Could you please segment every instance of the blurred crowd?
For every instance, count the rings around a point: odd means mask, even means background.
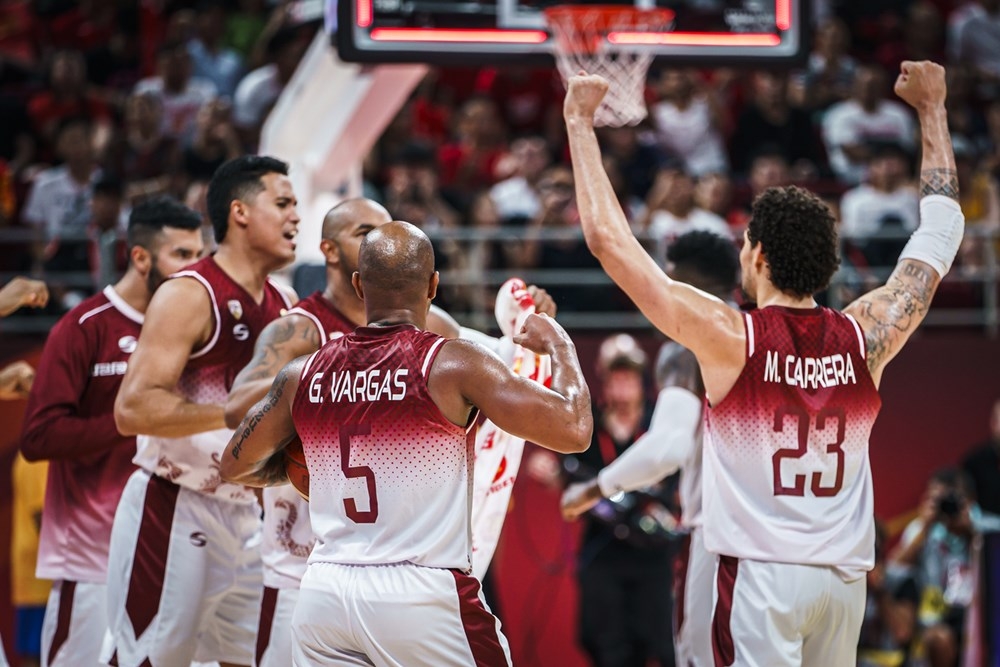
[[[985,235],[1000,229],[1000,4],[995,0],[882,0],[868,3],[817,2],[815,38],[806,66],[793,71],[697,70],[654,64],[647,85],[648,118],[637,126],[601,130],[606,165],[636,233],[660,259],[671,240],[690,228],[715,231],[740,241],[753,196],[769,186],[798,182],[820,193],[838,211],[845,240],[844,259],[859,289],[867,284],[873,267],[890,266],[918,219],[917,132],[911,111],[893,96],[892,83],[902,59],[930,59],[947,64],[950,120],[969,235],[951,282],[939,301],[979,307],[982,286],[964,281],[988,264]],[[4,0],[0,33],[0,226],[21,230],[4,242],[0,270],[49,274],[56,308],[65,308],[112,280],[123,269],[122,224],[131,205],[146,197],[167,192],[202,211],[205,182],[223,160],[256,148],[261,126],[319,26],[317,21],[302,21],[295,3],[259,0]],[[491,269],[585,269],[596,265],[579,237],[573,182],[560,116],[563,88],[555,69],[502,68],[432,68],[364,161],[366,194],[383,202],[394,215],[430,230],[486,229],[483,241],[439,241],[440,265],[474,276],[441,295],[451,309],[475,308],[493,292],[475,287],[475,276]],[[551,286],[563,310],[631,308],[626,298],[608,288],[605,300],[578,286]],[[500,231],[512,232],[516,242],[498,242]]]

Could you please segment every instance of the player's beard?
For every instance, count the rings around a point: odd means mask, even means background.
[[[153,294],[160,285],[167,279],[158,268],[157,262],[155,256],[151,256],[151,263],[149,272],[147,276],[147,286],[150,294]]]

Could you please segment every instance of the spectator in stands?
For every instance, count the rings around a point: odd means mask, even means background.
[[[966,220],[966,232],[959,252],[958,263],[961,271],[974,271],[986,268],[987,264],[986,251],[988,244],[993,243],[1000,228],[1000,185],[995,175],[988,170],[979,166],[978,153],[971,141],[954,134],[952,138],[960,191],[959,201]],[[989,238],[986,234],[993,234],[993,239]]]
[[[79,51],[64,50],[53,53],[48,69],[45,89],[33,96],[28,104],[28,113],[38,136],[43,142],[43,158],[52,159],[51,149],[55,147],[57,130],[64,120],[74,117],[87,117],[100,133],[105,135],[110,126],[110,112],[104,102],[87,88],[86,68],[83,56]]]
[[[980,0],[967,0],[951,11],[948,17],[947,24],[946,49],[949,62],[959,64],[962,32],[971,19],[983,17],[988,15],[985,5],[989,6],[990,2],[980,2]]]
[[[243,57],[236,51],[223,45],[222,41],[224,36],[227,4],[222,0],[201,0],[197,7],[195,19],[196,37],[189,42],[187,46],[193,65],[193,75],[209,81],[215,85],[219,95],[231,98],[235,92],[238,83],[243,71]]]
[[[971,484],[965,474],[955,469],[943,469],[934,473],[928,483],[917,517],[906,527],[899,543],[890,558],[890,562],[910,569],[920,591],[919,622],[922,629],[922,641],[930,667],[956,667],[961,649],[967,610],[973,598],[974,590],[970,559],[972,538],[989,523],[971,497]]]
[[[733,207],[733,184],[727,172],[715,172],[702,175],[697,181],[695,188],[695,202],[697,207],[719,216],[729,224],[731,228],[735,225],[740,224],[739,212]],[[734,230],[734,235],[738,236]]]
[[[973,12],[961,28],[955,50],[959,62],[971,65],[981,76],[996,81],[1000,80],[1000,0],[980,0],[982,12]]]
[[[540,208],[538,182],[543,172],[550,165],[551,157],[547,143],[539,136],[529,136],[516,139],[511,143],[509,155],[502,160],[497,169],[511,173],[509,177],[499,182],[490,189],[489,195],[501,220],[516,218],[534,218]]]
[[[789,105],[787,75],[766,71],[758,71],[753,76],[753,93],[751,102],[739,117],[731,144],[731,163],[737,174],[746,175],[754,156],[765,146],[772,146],[781,153],[792,169],[796,180],[807,180],[813,178],[822,171],[822,153],[808,113]]]
[[[106,286],[117,282],[127,265],[126,248],[123,242],[124,231],[128,221],[122,220],[122,206],[124,193],[122,183],[115,179],[103,177],[95,184],[91,205],[90,234],[93,240],[93,247],[89,255],[91,264],[90,268],[94,278],[94,291],[100,291]]]
[[[1000,397],[992,405],[989,424],[990,433],[988,438],[973,449],[964,460],[962,465],[964,470],[971,480],[979,506],[986,512],[995,515],[1000,515]]]
[[[658,170],[667,160],[667,156],[658,145],[641,139],[636,126],[598,128],[598,135],[602,149],[602,155],[616,159],[624,179],[629,185],[632,194],[643,200],[648,196]]]
[[[876,52],[876,61],[886,72],[898,72],[903,61],[916,61],[929,60],[935,62],[944,62],[944,47],[945,25],[940,11],[931,0],[918,0],[906,8],[900,39],[887,39],[881,42]],[[949,99],[952,91],[949,86]]]
[[[194,130],[195,117],[202,106],[216,97],[217,93],[215,85],[209,80],[193,76],[191,58],[185,42],[179,41],[165,42],[158,50],[158,75],[139,81],[134,90],[134,94],[151,93],[160,96],[163,102],[164,126],[166,135],[184,142],[190,139]]]
[[[876,66],[867,65],[858,68],[855,77],[851,99],[834,105],[828,110],[823,120],[823,135],[832,168],[838,178],[848,184],[857,184],[864,180],[866,166],[870,157],[869,148],[875,141],[899,143],[909,152],[915,149],[915,128],[911,114],[901,103],[885,98],[888,90],[885,72]]]
[[[22,102],[15,97],[6,93],[0,88],[0,126],[3,130],[0,134],[0,158],[6,165],[5,171],[13,178],[20,178],[22,170],[32,162],[36,151],[36,147],[32,132],[31,122]]]
[[[860,248],[871,267],[888,267],[894,265],[904,243],[919,224],[919,195],[911,180],[909,154],[897,143],[874,143],[866,146],[865,151],[869,157],[867,181],[846,192],[841,199],[841,217],[840,234],[847,240]],[[897,238],[873,238],[873,236],[898,234]]]
[[[847,27],[839,18],[831,17],[822,23],[816,31],[814,47],[809,57],[807,68],[793,77],[790,83],[789,94],[795,106],[811,110],[824,110],[832,104],[846,99],[849,95],[857,64],[854,58],[849,55],[850,37]]]
[[[656,131],[659,144],[664,151],[682,160],[691,174],[696,177],[709,172],[720,172],[728,170],[728,159],[724,150],[721,131],[722,113],[716,92],[708,86],[701,85],[696,71],[688,69],[662,68],[652,86],[659,100],[651,106],[650,112]]]
[[[539,135],[554,143],[562,132],[561,111],[564,89],[558,74],[551,68],[504,67],[481,70],[476,82],[476,91],[491,97],[506,128],[513,135]]]
[[[267,46],[268,62],[244,76],[237,86],[233,101],[233,120],[240,134],[245,150],[256,150],[263,124],[282,91],[291,79],[308,45],[312,33],[290,25],[279,29],[270,39]]]
[[[440,147],[438,152],[441,186],[455,198],[462,198],[479,189],[491,186],[496,180],[495,174],[497,165],[504,152],[503,136],[504,131],[493,101],[485,97],[475,97],[465,102],[459,109],[453,120],[452,141]]]
[[[644,223],[640,223],[640,228],[646,229],[656,244],[655,256],[662,265],[665,260],[667,247],[678,237],[686,232],[699,230],[712,232],[727,238],[732,238],[731,230],[725,220],[716,214],[698,207],[695,200],[695,181],[679,161],[672,161],[663,166],[657,174],[656,181],[646,200],[647,207]]]
[[[268,21],[266,0],[238,0],[236,9],[228,13],[225,26],[224,45],[235,50],[245,58],[249,58],[258,39],[264,31]],[[280,9],[287,12],[287,4],[281,4]]]
[[[225,99],[216,99],[203,107],[197,116],[194,136],[192,142],[184,148],[182,156],[182,171],[188,181],[208,182],[221,164],[240,155],[242,151],[238,134],[232,120],[232,107]]]
[[[782,152],[776,147],[763,145],[752,160],[746,186],[738,191],[735,205],[726,218],[737,238],[741,237],[743,231],[749,222],[753,200],[767,189],[771,187],[783,187],[791,184],[790,167]]]
[[[886,565],[886,543],[885,529],[881,522],[876,522],[875,555],[875,565],[867,574],[866,606],[861,630],[858,655],[858,667],[905,667],[908,663],[911,643],[916,633],[917,610],[919,603],[919,592],[913,578],[908,575],[895,575]]]
[[[104,163],[104,170],[126,183],[125,196],[128,202],[135,203],[144,198],[172,192],[175,188],[174,180],[179,166],[180,152],[178,139],[167,134],[164,119],[163,97],[153,92],[133,93],[126,101],[123,127],[112,144]]]
[[[90,201],[93,191],[93,186],[100,174],[95,157],[92,125],[87,118],[78,117],[64,120],[57,134],[57,152],[63,161],[62,165],[43,170],[36,177],[21,215],[25,221],[39,230],[43,244],[36,249],[36,261],[47,262],[54,260],[59,253],[76,254],[70,246],[83,240],[90,212]]]

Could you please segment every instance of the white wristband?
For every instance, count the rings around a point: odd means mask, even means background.
[[[942,195],[927,195],[920,200],[920,224],[904,248],[899,259],[914,259],[928,264],[935,269],[942,278],[947,274],[959,249],[964,231],[964,216],[957,201]]]

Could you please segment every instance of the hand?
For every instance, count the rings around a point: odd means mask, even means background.
[[[514,343],[538,354],[551,354],[553,349],[561,343],[571,343],[570,338],[563,328],[553,319],[544,314],[531,314],[526,319],[520,332],[513,337]]]
[[[544,314],[550,317],[554,318],[557,312],[557,307],[554,299],[550,296],[546,290],[535,285],[531,285],[526,287],[533,300],[535,305],[535,313]]]
[[[35,371],[26,361],[18,361],[0,369],[0,400],[15,400],[27,398],[35,377]]]
[[[904,61],[901,65],[901,72],[894,85],[894,92],[911,106],[919,111],[923,109],[943,107],[946,96],[946,90],[945,71],[943,67],[930,61]]]
[[[937,520],[939,513],[938,505],[941,494],[940,492],[929,492],[924,497],[918,510],[918,516],[925,526],[929,526]]]
[[[584,72],[570,78],[567,84],[567,92],[564,102],[564,116],[565,120],[578,119],[593,122],[594,115],[601,103],[608,89],[609,85],[605,79],[596,75],[588,75]]]
[[[565,490],[561,498],[560,507],[563,518],[568,521],[576,520],[580,516],[595,506],[602,497],[596,479],[591,481],[570,484]]]
[[[47,305],[49,297],[48,289],[44,282],[22,277],[16,277],[0,290],[0,316],[5,316],[10,314],[22,307],[42,308]]]

